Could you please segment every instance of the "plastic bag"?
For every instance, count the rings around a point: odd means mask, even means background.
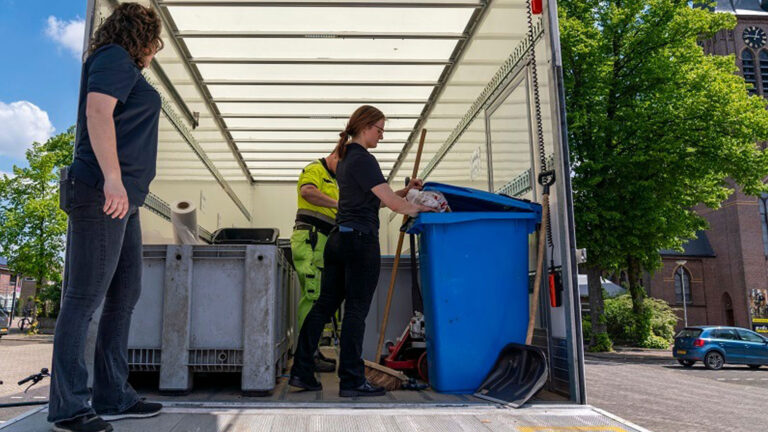
[[[436,210],[439,212],[451,211],[447,201],[441,192],[435,191],[421,191],[414,189],[410,189],[406,196],[406,200],[412,203],[422,205]]]

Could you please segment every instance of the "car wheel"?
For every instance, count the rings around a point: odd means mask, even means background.
[[[677,361],[684,367],[690,368],[691,367],[695,364],[695,361],[693,360],[679,359]]]
[[[715,351],[711,351],[707,353],[704,359],[704,364],[707,369],[714,370],[720,370],[723,366],[725,362],[723,356],[719,352]]]
[[[748,368],[755,370],[760,368],[762,366],[758,364],[752,364],[747,366],[750,367]]]

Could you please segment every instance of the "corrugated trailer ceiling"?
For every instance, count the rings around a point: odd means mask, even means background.
[[[360,104],[374,104],[388,116],[384,139],[374,151],[385,173],[390,173],[436,100],[489,2],[484,0],[443,0],[409,1],[388,0],[348,1],[228,1],[152,0],[148,3],[160,12],[164,23],[165,49],[159,53],[149,76],[164,89],[169,103],[180,116],[199,123],[190,133],[225,181],[295,181],[304,164],[331,151],[350,113]],[[185,142],[170,121],[162,126],[158,179],[202,178],[208,174],[209,166],[178,160],[178,147]],[[463,104],[472,100],[460,98],[455,115],[458,120],[465,113]]]

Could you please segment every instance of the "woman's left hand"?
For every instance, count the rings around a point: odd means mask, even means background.
[[[413,178],[412,180],[411,178],[406,188],[408,190],[414,189],[418,190],[422,190],[423,186],[423,180],[417,178]]]

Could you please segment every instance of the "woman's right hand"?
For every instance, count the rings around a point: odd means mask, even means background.
[[[129,203],[126,190],[125,189],[121,179],[117,178],[113,179],[105,179],[104,188],[104,194],[106,199],[104,204],[103,211],[114,219],[115,217],[122,219],[127,213],[129,209]]]
[[[430,207],[425,206],[417,204],[412,204],[411,202],[412,208],[407,212],[408,216],[416,218],[420,213],[427,212],[436,212],[437,210]]]
[[[395,212],[413,217],[417,217],[420,212],[435,212],[436,210],[422,205],[409,202],[404,198],[397,195],[391,188],[388,183],[381,183],[370,190],[381,200],[384,205]]]

